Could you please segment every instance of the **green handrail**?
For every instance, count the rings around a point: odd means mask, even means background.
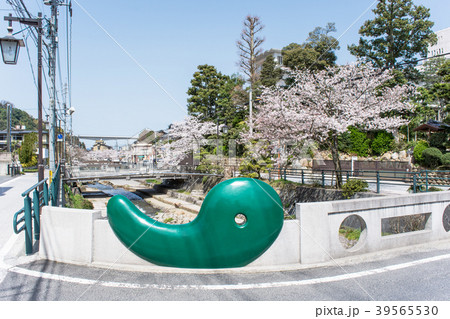
[[[34,229],[34,239],[39,241],[40,235],[40,210],[42,206],[47,206],[51,200],[52,207],[58,205],[58,200],[60,177],[60,166],[58,166],[50,186],[50,191],[47,183],[48,178],[45,179],[35,184],[20,195],[24,198],[24,207],[17,212],[15,214],[13,218],[13,231],[17,234],[25,230],[25,242],[26,254],[29,255],[33,253],[33,227]],[[30,198],[30,193],[33,193],[33,199]],[[38,190],[42,187],[42,191]]]
[[[376,189],[379,194],[381,188],[381,184],[385,184],[387,182],[410,182],[412,185],[413,192],[428,191],[431,186],[444,187],[450,187],[450,175],[450,171],[434,171],[424,170],[416,172],[402,171],[392,171],[360,170],[355,170],[351,172],[347,170],[341,170],[342,175],[347,177],[347,180],[352,177],[367,178],[373,178],[376,185]],[[322,186],[325,186],[325,179],[328,179],[336,174],[336,171],[331,169],[310,170],[290,168],[283,168],[283,175],[281,176],[285,181],[288,177],[301,179],[301,183],[305,185],[305,176],[309,176],[311,178],[321,177]],[[281,169],[278,167],[274,167],[267,170],[271,179],[276,179],[277,174],[273,174]],[[433,176],[432,173],[435,175],[445,175],[443,176]]]

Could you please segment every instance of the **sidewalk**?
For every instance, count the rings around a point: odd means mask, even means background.
[[[15,242],[14,238],[21,236],[23,240],[23,233],[18,235],[14,234],[12,225],[14,214],[23,207],[24,204],[23,197],[20,195],[30,187],[37,183],[37,173],[28,173],[24,175],[12,178],[8,176],[8,178],[3,178],[4,176],[0,179],[0,253],[0,263],[7,252],[4,250]]]
[[[1,184],[6,182],[12,179],[19,177],[20,176],[16,176],[12,177],[8,175],[6,176],[0,176],[0,186],[1,188]]]

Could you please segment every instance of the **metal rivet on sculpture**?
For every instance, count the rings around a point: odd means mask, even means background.
[[[152,263],[165,266],[187,268],[224,268],[245,266],[263,254],[272,244],[280,233],[283,223],[283,211],[280,199],[274,189],[264,182],[247,178],[236,178],[227,180],[215,186],[207,195],[196,219],[187,224],[175,225],[165,224],[154,220],[143,213],[125,197],[118,195],[110,199],[107,206],[108,220],[114,232],[121,242],[135,254]]]

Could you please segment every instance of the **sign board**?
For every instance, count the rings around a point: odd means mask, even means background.
[[[48,149],[44,148],[43,151],[43,158],[46,159],[48,158]],[[39,154],[39,148],[36,149],[36,154]]]
[[[63,134],[58,134],[57,137],[57,141],[60,141],[58,142],[63,141]]]

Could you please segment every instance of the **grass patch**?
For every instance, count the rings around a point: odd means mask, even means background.
[[[300,183],[287,180],[280,179],[278,180],[274,180],[269,183],[270,185],[274,187],[276,186],[293,185],[303,185]]]
[[[81,194],[73,194],[69,186],[65,184],[64,186],[65,192],[66,203],[66,207],[80,209],[93,209],[94,207],[92,203],[88,200],[84,198]]]
[[[177,190],[176,191],[176,192],[189,195],[192,193],[186,190],[180,189],[179,189]]]
[[[23,168],[23,173],[34,173],[38,172],[38,171],[37,167],[36,169],[31,169]]]
[[[147,178],[146,183],[156,184],[157,185],[162,184],[162,181],[161,180],[153,179],[148,179]]]
[[[163,223],[167,224],[168,223],[173,221],[175,219],[171,218],[168,218],[164,219]]]
[[[343,226],[339,229],[339,233],[349,240],[359,240],[361,233],[361,229],[357,229]]]

